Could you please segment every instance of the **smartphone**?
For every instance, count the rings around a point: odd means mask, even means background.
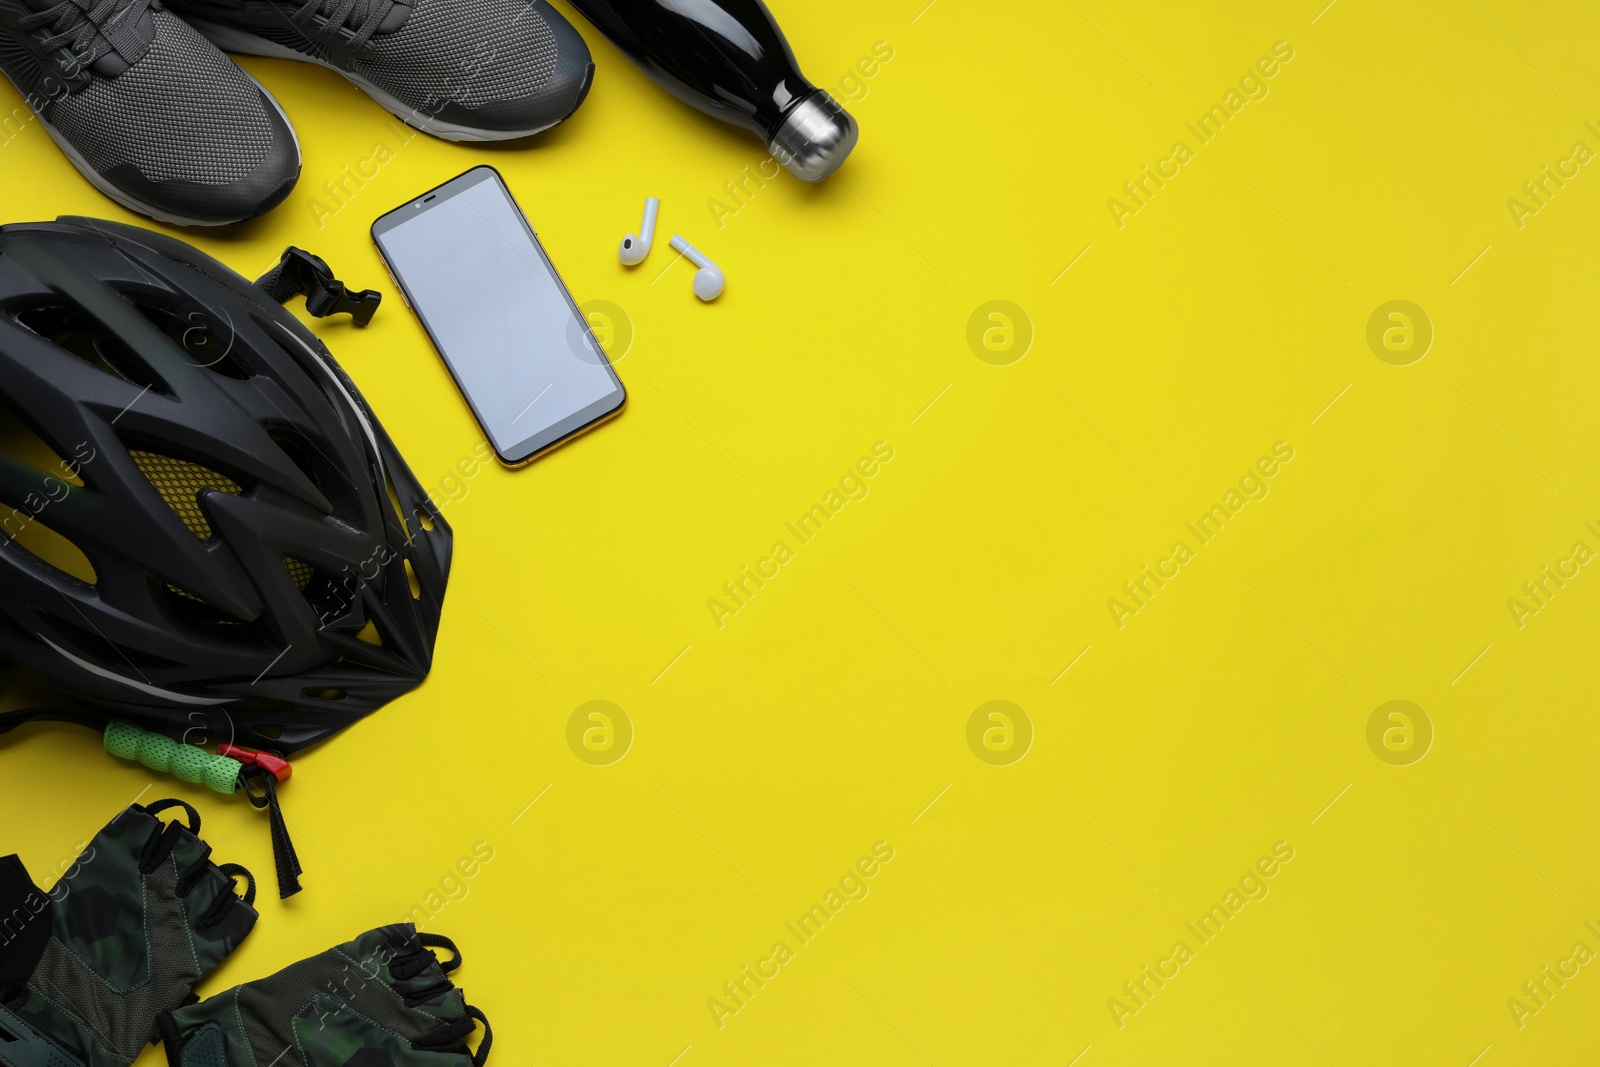
[[[480,165],[377,218],[371,234],[405,302],[417,315],[501,463],[514,467],[523,465],[620,413],[626,402],[626,389],[497,170]]]

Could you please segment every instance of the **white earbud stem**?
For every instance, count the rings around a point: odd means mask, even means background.
[[[698,267],[693,282],[693,288],[696,296],[703,301],[708,302],[715,300],[721,295],[725,287],[725,276],[719,267],[680,236],[675,234],[671,239],[671,246]]]
[[[629,234],[624,237],[619,249],[619,258],[623,264],[633,266],[642,262],[648,255],[652,245],[658,210],[660,202],[658,198],[647,198],[639,234]]]

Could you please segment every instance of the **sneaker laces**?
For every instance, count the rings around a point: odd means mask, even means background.
[[[63,63],[63,72],[67,78],[74,78],[102,57],[113,51],[113,44],[101,30],[110,28],[120,18],[137,23],[149,8],[151,0],[99,0],[92,9],[82,0],[61,0],[51,7],[20,17],[16,22],[21,29],[32,30],[49,25],[52,32],[39,42],[49,51],[67,50],[70,56]]]
[[[367,43],[395,5],[394,0],[308,0],[292,17],[296,21],[308,24],[317,13],[325,17],[329,26],[336,28],[348,27],[355,32],[348,42],[349,46],[359,48]]]

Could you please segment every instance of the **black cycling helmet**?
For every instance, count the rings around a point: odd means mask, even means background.
[[[30,448],[0,444],[0,653],[116,718],[130,718],[189,740],[200,736],[288,753],[321,739],[417,686],[430,668],[451,556],[451,532],[352,383],[317,338],[251,282],[187,244],[143,229],[66,217],[56,222],[0,226],[0,417]]]

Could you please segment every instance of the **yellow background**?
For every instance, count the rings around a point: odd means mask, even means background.
[[[1379,1064],[1593,1063],[1600,965],[1589,964],[1520,1029],[1506,1003],[1600,924],[1596,724],[1600,575],[1592,562],[1519,630],[1506,602],[1600,524],[1594,327],[1600,174],[1591,162],[1519,230],[1506,202],[1600,125],[1599,16],[1556,2],[1137,4],[775,3],[808,76],[831,90],[881,41],[895,53],[849,102],[863,136],[846,168],[817,189],[780,176],[718,225],[708,202],[766,153],[663,95],[574,13],[600,68],[585,108],[535,144],[484,149],[398,135],[385,113],[336,75],[302,65],[244,59],[296,122],[306,161],[298,190],[264,221],[185,237],[252,276],[292,242],[393,296],[366,229],[382,211],[479,162],[502,170],[576,296],[624,308],[635,337],[617,367],[632,397],[622,418],[519,473],[485,467],[445,504],[457,547],[436,664],[426,685],[301,758],[284,797],[307,869],[300,898],[272,900],[267,827],[256,811],[105,757],[84,731],[31,726],[3,742],[5,842],[44,872],[143,790],[200,802],[218,857],[249,864],[265,881],[258,934],[201,991],[212,994],[411,912],[481,840],[495,856],[426,926],[464,946],[461,983],[496,1025],[495,1064]],[[392,298],[369,330],[316,323],[427,485],[439,487],[482,440],[415,320]],[[895,450],[869,488],[719,630],[706,605],[879,440]],[[1120,630],[1106,605],[1279,440],[1295,450],[1269,487]],[[856,901],[719,1030],[707,1005],[880,840],[895,852]],[[36,126],[0,151],[7,221],[76,213],[132,219],[85,184]],[[621,762],[592,767],[567,747],[568,717],[597,698],[624,708],[636,736]],[[1424,308],[1435,338],[1420,362],[1393,367],[1367,347],[1368,316],[1397,298]],[[1391,698],[1422,707],[1435,735],[1423,760],[1393,767],[1367,746],[1368,717]],[[1035,736],[1021,761],[995,767],[967,746],[968,717],[990,699],[1022,707]],[[965,338],[974,309],[998,298],[1024,309],[1032,348],[1006,367],[979,360]],[[1295,855],[1208,946],[1185,930],[1281,840]],[[1281,40],[1294,56],[1204,148],[1185,129]],[[1181,138],[1196,157],[1119,230],[1106,203]],[[1182,938],[1196,957],[1120,1028],[1107,1003]],[[701,306],[665,238],[680,231],[727,270],[727,295]],[[648,194],[664,200],[655,252],[634,272],[615,259]],[[382,143],[394,158],[341,205],[322,188]]]

